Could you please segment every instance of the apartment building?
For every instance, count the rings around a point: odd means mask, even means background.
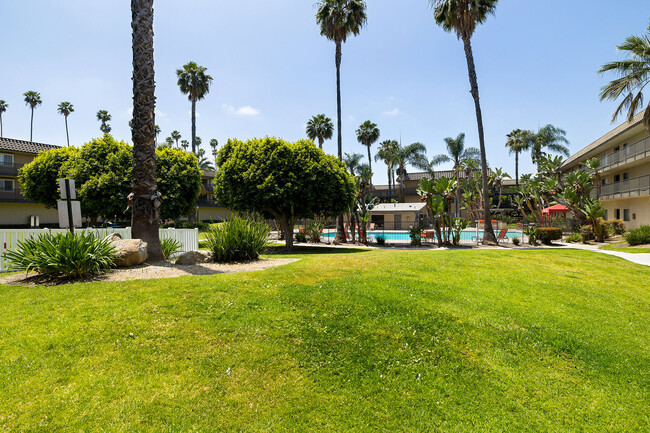
[[[37,154],[43,151],[58,148],[57,146],[8,138],[0,138],[0,227],[28,227],[37,220],[32,217],[38,217],[39,225],[51,225],[58,224],[58,215],[56,209],[46,209],[43,205],[30,201],[22,195],[17,176],[18,170],[24,165],[32,161]]]
[[[605,219],[620,219],[624,221],[627,228],[636,228],[642,225],[650,225],[650,134],[642,123],[643,113],[639,113],[632,121],[623,123],[578,152],[565,161],[561,168],[561,172],[568,172],[584,167],[585,160],[598,157],[601,163],[599,171],[601,177],[600,194],[601,203],[607,212]]]

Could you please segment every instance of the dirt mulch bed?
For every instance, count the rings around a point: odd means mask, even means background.
[[[51,286],[81,282],[106,281],[121,281],[176,277],[198,275],[208,275],[255,271],[263,270],[295,262],[300,259],[282,258],[280,259],[262,259],[252,262],[227,264],[213,263],[207,263],[185,266],[176,266],[172,263],[167,261],[154,263],[148,263],[134,267],[113,269],[106,274],[79,279],[74,279],[62,277],[47,277],[31,274],[26,276],[23,272],[0,276],[0,284],[15,285],[44,285]]]

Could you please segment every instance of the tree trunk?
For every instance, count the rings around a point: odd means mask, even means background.
[[[33,119],[34,107],[31,107],[31,113],[30,130],[30,142],[33,142]]]
[[[3,136],[3,131],[2,118],[2,114],[0,111],[0,138],[4,137]]]
[[[292,249],[293,245],[294,238],[293,227],[293,219],[284,215],[282,217],[282,224],[284,229],[285,235],[285,245],[287,251]]]
[[[324,143],[324,139],[322,137],[318,137],[319,141],[319,148],[322,149]]]
[[[337,133],[338,155],[340,161],[342,161],[342,129],[341,100],[340,77],[340,70],[342,55],[342,42],[337,40],[336,45],[335,61],[336,65],[337,95]],[[342,213],[337,219],[337,230],[335,240],[340,243],[345,243],[346,241],[344,226],[344,217]]]
[[[391,170],[389,166],[387,175],[388,177],[388,198],[390,202],[391,194]]]
[[[196,155],[196,100],[192,98],[191,113],[191,120],[192,126],[191,124],[192,131],[191,129],[192,137],[192,153]]]
[[[132,191],[130,198],[132,210],[132,237],[147,242],[148,261],[158,261],[163,259],[159,236],[159,209],[161,202],[161,197],[157,189],[156,176],[155,144],[155,94],[153,36],[153,0],[131,0],[132,18],[133,70],[133,126],[132,130],[133,154]]]
[[[497,245],[497,241],[493,229],[491,222],[490,205],[490,199],[488,183],[487,166],[484,133],[482,116],[479,98],[479,92],[474,60],[471,46],[471,42],[469,38],[463,38],[464,47],[465,51],[468,68],[468,72],[471,89],[471,94],[474,100],[476,113],[480,147],[481,161],[482,186],[483,192],[484,216],[484,230],[483,243],[489,245]]]
[[[67,144],[68,148],[70,146],[69,139],[68,124],[67,120],[67,116],[65,116],[66,135],[67,139]]]
[[[515,160],[516,178],[516,185],[518,188],[519,184],[518,168],[519,158],[519,153],[517,150],[515,153]]]
[[[370,181],[369,182],[371,187],[372,185],[372,171],[371,154],[370,145],[368,145],[367,148],[369,163],[370,177]]]

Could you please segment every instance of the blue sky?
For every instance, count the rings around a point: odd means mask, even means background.
[[[157,110],[156,122],[162,129],[161,141],[175,129],[190,138],[190,104],[176,85],[175,70],[191,59],[206,67],[214,79],[210,93],[198,105],[197,134],[206,141],[271,135],[293,140],[304,138],[304,125],[312,114],[324,113],[336,120],[334,44],[320,36],[314,16],[316,0],[155,0],[155,46]],[[485,125],[487,153],[490,164],[514,174],[514,161],[504,148],[505,135],[513,129],[535,129],[548,123],[564,128],[575,152],[608,131],[615,103],[598,101],[599,89],[613,77],[596,74],[601,64],[623,57],[615,49],[628,35],[645,33],[650,17],[647,0],[602,0],[580,1],[554,0],[501,0],[496,15],[479,27],[473,40]],[[71,143],[78,146],[101,133],[94,113],[103,108],[112,114],[113,135],[130,142],[128,123],[132,104],[130,2],[126,0],[99,1],[91,0],[4,0],[0,2],[3,41],[0,74],[0,97],[11,105],[3,116],[4,136],[29,140],[29,111],[21,95],[28,90],[40,91],[43,103],[35,112],[34,141],[65,145],[64,120],[55,110],[61,101],[71,101],[76,110],[69,118]],[[403,143],[424,142],[430,156],[445,152],[443,138],[465,132],[467,145],[478,146],[475,116],[462,44],[434,24],[427,0],[368,0],[368,27],[342,47],[343,151],[365,153],[365,147],[357,143],[354,131],[367,118],[379,124],[381,139],[401,139]],[[385,165],[375,165],[375,183],[386,182]],[[520,172],[532,170],[529,155],[523,156]],[[325,151],[336,153],[336,142],[326,142]]]

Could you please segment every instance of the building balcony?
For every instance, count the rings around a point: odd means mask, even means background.
[[[618,182],[612,184],[606,185],[601,188],[600,199],[603,200],[607,200],[632,197],[645,196],[650,195],[650,175],[646,175]],[[595,196],[595,192],[593,192],[592,196]]]
[[[650,137],[647,137],[610,154],[603,156],[600,160],[601,165],[600,170],[604,172],[624,166],[645,158],[650,157]]]
[[[220,207],[220,206],[214,199],[214,198],[203,195],[198,198],[196,203],[198,207]]]
[[[14,187],[14,190],[10,191],[0,190],[0,202],[5,203],[34,203],[30,200],[29,200],[22,195],[19,187]]]
[[[12,164],[4,165],[0,165],[0,177],[16,177],[19,169],[25,165],[23,164],[18,164],[14,163]]]

